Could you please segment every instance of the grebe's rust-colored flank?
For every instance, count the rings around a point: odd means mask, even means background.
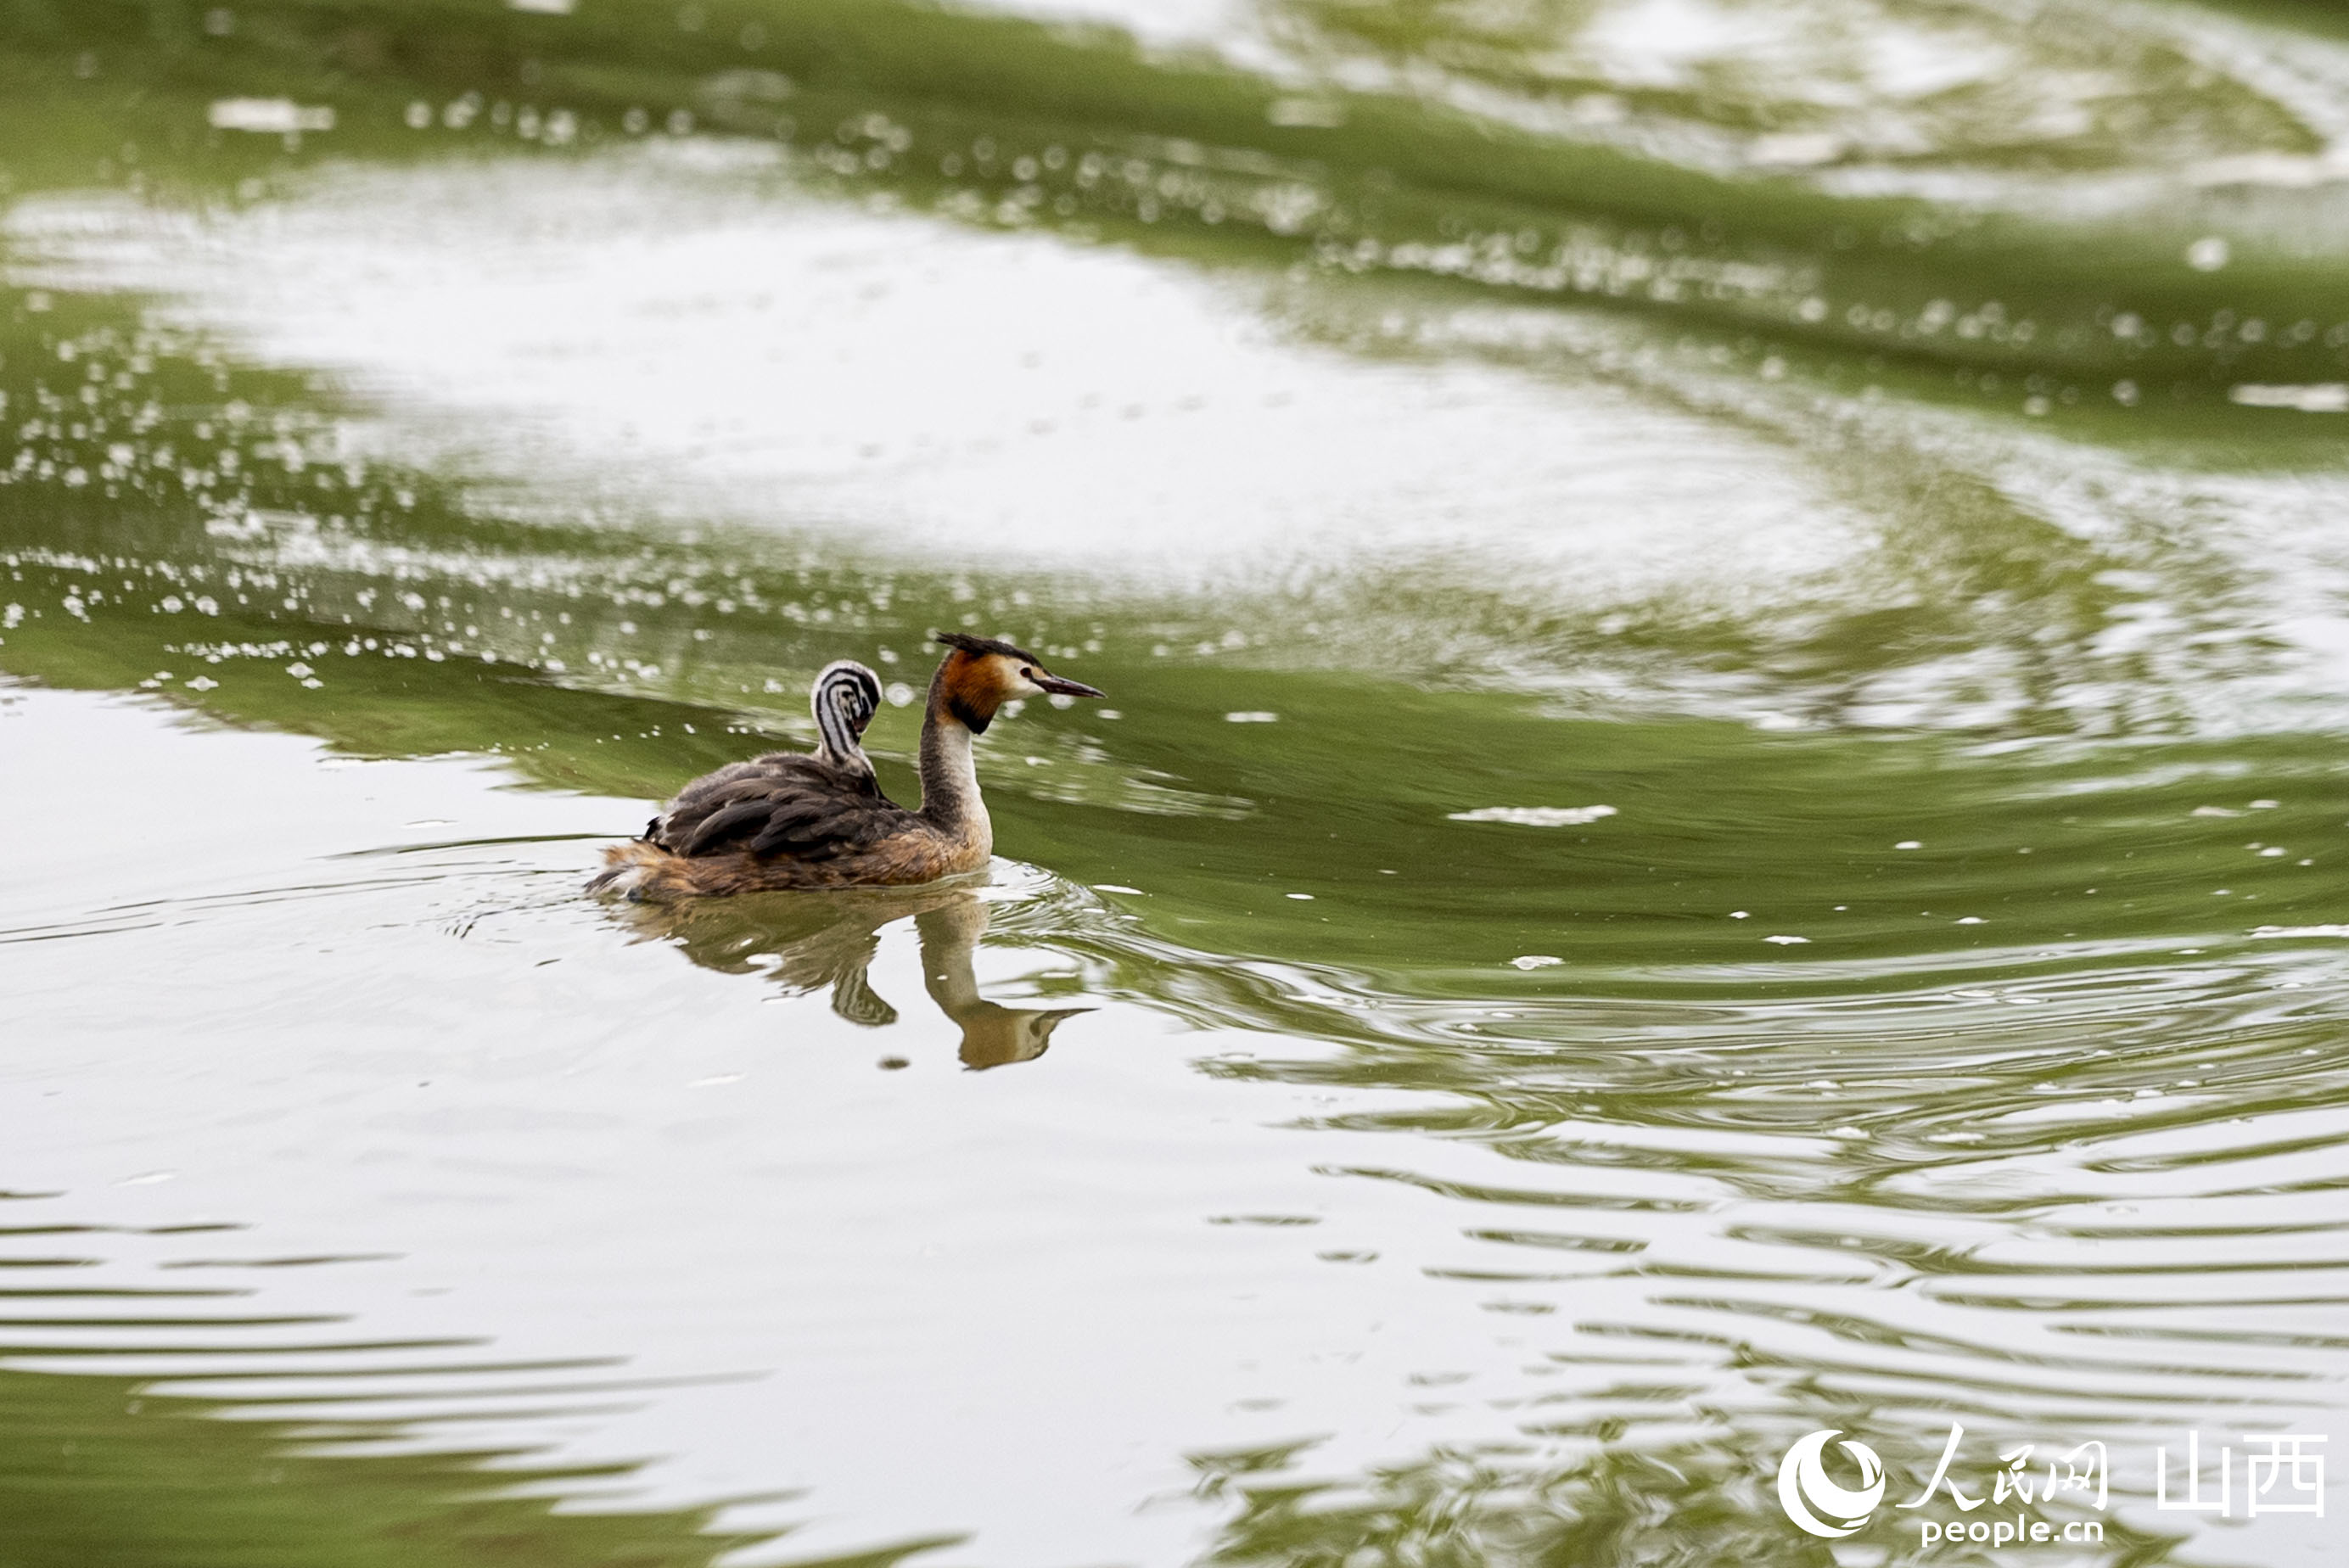
[[[658,901],[769,890],[916,884],[980,869],[992,854],[992,832],[972,763],[971,744],[1008,700],[1037,695],[1102,696],[1093,687],[1050,675],[1034,655],[1004,641],[943,633],[936,639],[949,649],[931,682],[920,742],[921,807],[908,811],[883,796],[860,741],[879,703],[878,679],[863,665],[842,660],[820,674],[812,695],[822,743],[814,755],[773,753],[727,766],[688,785],[640,840],[612,849],[589,891],[618,892],[632,899]]]

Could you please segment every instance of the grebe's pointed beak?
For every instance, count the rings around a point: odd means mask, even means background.
[[[1039,669],[1031,677],[1036,685],[1050,694],[1097,698],[1106,696],[1102,691],[1084,684],[1048,674]]]

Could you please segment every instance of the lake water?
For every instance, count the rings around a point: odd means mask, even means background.
[[[2343,1498],[2261,1433],[2349,1440],[2349,25],[2317,5],[1868,0],[1237,1],[949,11],[857,0],[16,3],[0,15],[0,1563],[233,1568],[283,1564],[1475,1564],[2333,1563]],[[979,746],[1000,858],[982,886],[635,908],[582,896],[588,872],[684,779],[756,749],[812,744],[805,683],[829,659],[864,659],[893,688],[867,743],[904,800],[936,628],[1011,636],[1111,697],[1006,717]],[[1781,1456],[1826,1429],[1881,1457],[1882,1508],[1844,1537],[1799,1530],[1780,1501]],[[2190,1439],[2206,1493],[2226,1450],[2227,1509],[2178,1507]],[[1995,1517],[2026,1542],[1930,1539]]]

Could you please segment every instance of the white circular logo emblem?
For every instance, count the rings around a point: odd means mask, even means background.
[[[1858,1530],[1880,1501],[1884,1491],[1884,1471],[1878,1456],[1864,1443],[1847,1439],[1839,1445],[1857,1467],[1862,1483],[1857,1490],[1842,1488],[1827,1475],[1823,1453],[1827,1443],[1838,1436],[1838,1429],[1822,1429],[1802,1438],[1784,1456],[1778,1476],[1778,1496],[1785,1512],[1795,1524],[1811,1534],[1827,1538],[1847,1537]]]

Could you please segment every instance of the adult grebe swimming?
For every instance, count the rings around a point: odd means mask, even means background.
[[[1098,689],[1049,674],[1036,656],[1004,641],[948,633],[936,638],[949,650],[931,682],[920,744],[921,808],[907,811],[882,795],[860,740],[879,703],[879,681],[868,668],[846,660],[826,667],[811,693],[822,742],[813,755],[773,753],[728,766],[688,784],[639,840],[612,849],[589,890],[655,901],[765,890],[916,884],[981,868],[992,853],[992,832],[973,766],[970,744],[1008,700],[1036,695],[1103,696]]]

